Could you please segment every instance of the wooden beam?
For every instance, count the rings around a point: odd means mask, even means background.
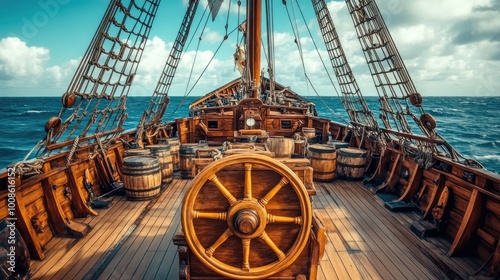
[[[122,128],[102,133],[99,133],[84,137],[80,138],[79,139],[79,143],[93,139],[97,137],[103,137],[114,134],[118,134],[124,131],[124,130],[125,129]],[[47,150],[51,150],[51,151],[56,149],[61,148],[68,146],[73,145],[75,141],[74,139],[70,140],[69,140],[57,143],[47,145],[46,148]]]
[[[396,158],[393,163],[390,173],[386,180],[380,185],[375,187],[376,192],[380,191],[387,188],[388,190],[392,190],[397,181],[398,177],[399,176],[395,176],[396,172],[396,171],[400,165],[400,161],[401,155],[400,153],[397,153]],[[391,157],[390,153],[388,156]]]
[[[310,266],[310,270],[309,279],[317,279],[318,269],[319,263],[324,254],[325,248],[326,243],[328,238],[326,234],[326,228],[323,221],[320,216],[318,212],[313,212],[313,226],[310,237],[311,239]]]
[[[404,192],[398,200],[399,201],[407,201],[409,200],[415,195],[419,188],[421,184],[420,185],[422,170],[416,162],[411,159],[407,158],[406,160],[402,162],[403,166],[404,166],[409,169],[410,175],[408,179],[409,180],[405,180],[408,184]]]
[[[476,185],[468,182],[450,173],[436,169],[434,169],[438,172],[444,175],[449,180],[463,187],[467,187],[473,190],[476,190],[481,193],[485,195],[490,199],[497,200],[495,201],[500,201],[500,195],[497,194]]]
[[[445,180],[443,175],[439,174],[438,180],[436,183],[432,182],[433,187],[434,186],[435,186],[434,190],[432,193],[427,206],[423,215],[422,219],[431,219],[432,217],[432,210],[437,203],[439,199],[439,194],[441,194],[444,188],[444,182]],[[424,184],[431,184],[430,182],[424,182]]]
[[[74,210],[77,217],[85,217],[89,215],[96,216],[98,215],[98,212],[89,207],[86,201],[82,192],[81,188],[78,187],[79,185],[75,178],[74,173],[75,172],[71,169],[74,164],[66,169],[66,174],[68,178],[68,182],[72,193],[72,205]]]
[[[467,246],[470,242],[472,238],[477,230],[484,207],[484,196],[476,188],[472,192],[469,203],[463,218],[457,233],[448,253],[449,256],[456,256],[461,254],[465,252]]]
[[[261,40],[261,19],[262,1],[252,0],[247,1],[247,30],[248,52],[247,64],[251,79],[254,83],[254,87],[251,91],[249,97],[254,98],[258,98],[259,91],[261,82],[260,78]]]

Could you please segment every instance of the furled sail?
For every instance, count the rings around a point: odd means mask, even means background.
[[[208,7],[209,5],[210,12],[212,16],[212,20],[216,20],[215,19],[218,13],[223,2],[223,0],[209,0],[208,3]]]

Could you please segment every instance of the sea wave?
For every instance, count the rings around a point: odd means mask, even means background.
[[[475,158],[477,158],[479,160],[494,160],[500,162],[500,155],[494,155],[488,154],[490,155],[476,155]]]
[[[425,112],[432,114],[437,122],[436,131],[452,145],[459,152],[469,157],[477,158],[488,170],[500,171],[500,105],[500,97],[427,97],[425,103]],[[0,166],[22,159],[36,144],[39,140],[45,136],[44,125],[49,118],[57,115],[61,107],[60,97],[12,98],[0,97],[0,119],[7,120],[8,125],[0,135]],[[342,122],[339,117],[348,119],[344,109],[338,97],[324,97],[324,102],[335,112],[334,116],[317,97],[306,96],[307,99],[316,104],[316,108],[320,116]],[[129,116],[124,125],[127,128],[136,128],[149,97],[140,97],[130,96],[127,101],[127,112]],[[190,96],[176,112],[171,116],[183,97],[172,96],[164,120],[168,121],[188,115],[188,105],[198,97]],[[378,97],[364,97],[368,105],[379,122],[379,102]]]
[[[26,114],[36,114],[49,113],[49,111],[43,110],[26,110],[28,111],[24,112]],[[22,113],[20,113],[20,114],[24,114]]]

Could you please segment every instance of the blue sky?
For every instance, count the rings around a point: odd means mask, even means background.
[[[473,96],[500,95],[500,0],[479,0],[458,2],[450,0],[437,1],[431,0],[409,1],[381,0],[377,2],[418,90],[424,95],[464,95]],[[60,96],[66,89],[80,58],[84,53],[110,0],[2,0],[0,12],[0,96],[34,96],[49,95]],[[136,95],[150,95],[165,61],[185,11],[187,0],[172,1],[163,0],[153,27],[141,66],[131,94]],[[293,38],[280,1],[275,6],[277,17],[276,37],[278,78],[280,82],[305,95],[314,95],[303,80],[302,66],[295,50],[290,51],[286,47],[294,47]],[[352,68],[364,94],[374,95],[371,78],[365,65],[344,1],[328,1],[330,9]],[[204,34],[203,43],[199,53],[195,55],[196,43],[192,44],[181,64],[178,72],[186,79],[175,80],[171,91],[171,95],[184,95],[187,76],[196,55],[197,65],[194,70],[194,77],[199,74],[213,54],[213,47],[217,46],[223,36],[228,1],[226,0],[216,21],[210,24]],[[238,76],[231,61],[236,37],[232,36],[204,76],[208,78],[194,90],[194,94],[202,94]],[[316,51],[304,28],[306,23],[317,34],[317,24],[312,17],[307,23],[298,22],[308,75],[317,81],[320,91],[335,95],[316,57]],[[311,16],[309,1],[299,0],[306,13]],[[236,15],[236,1],[232,0],[232,16]],[[204,11],[198,10],[198,16]]]

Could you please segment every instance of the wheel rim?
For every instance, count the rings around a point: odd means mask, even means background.
[[[227,157],[207,167],[193,179],[192,183],[184,198],[181,221],[187,244],[196,257],[206,266],[216,273],[230,278],[247,279],[265,278],[281,271],[291,265],[301,253],[308,242],[312,219],[312,210],[307,191],[298,177],[284,164],[266,156],[253,154],[243,154]],[[267,205],[283,187],[291,187],[294,191],[300,205],[300,216],[284,216],[268,213]],[[230,205],[227,210],[216,212],[201,212],[194,209],[195,203],[201,190],[208,181],[214,184]],[[281,176],[281,180],[276,184],[262,197],[253,197],[252,170],[255,165],[264,166],[277,173]],[[218,178],[217,173],[233,165],[244,163],[245,174],[242,197],[235,197]],[[227,222],[227,229],[209,246],[203,246],[198,237],[194,224],[197,219],[219,220]],[[296,239],[290,247],[283,251],[279,247],[267,233],[266,228],[271,224],[291,224],[299,228]],[[239,238],[241,242],[242,260],[240,267],[229,265],[221,261],[214,256],[215,252],[230,238]],[[252,266],[250,255],[253,240],[262,241],[274,254],[275,261],[261,266]]]

